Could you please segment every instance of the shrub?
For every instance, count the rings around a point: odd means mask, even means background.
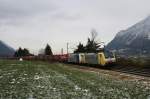
[[[117,63],[116,64],[120,66],[130,66],[143,67],[150,67],[150,59],[148,58],[144,58],[138,57],[134,58],[136,57],[132,57],[128,58],[117,58]]]

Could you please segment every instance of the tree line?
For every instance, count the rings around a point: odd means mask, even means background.
[[[15,54],[14,52],[14,57],[18,57],[29,56],[33,56],[33,54],[31,54],[29,50],[26,48],[22,49],[20,46],[18,50],[16,50]],[[49,44],[47,44],[44,50],[44,53],[41,54],[48,55],[53,55],[52,50]]]
[[[105,49],[101,49],[100,46],[100,42],[98,42],[97,43],[96,38],[98,34],[96,31],[96,30],[93,29],[91,32],[91,38],[90,36],[87,40],[87,42],[85,46],[80,42],[77,46],[77,49],[74,50],[74,53],[96,53],[104,50]],[[17,57],[27,56],[31,56],[34,55],[30,53],[28,49],[24,48],[23,50],[20,46],[19,49],[15,52],[14,56]],[[47,44],[44,50],[45,51],[40,53],[40,54],[45,55],[53,55],[52,49],[51,48],[49,44]]]
[[[95,53],[105,50],[100,48],[100,43],[102,42],[97,42],[96,39],[97,35],[98,35],[96,31],[97,30],[92,30],[91,33],[91,38],[89,38],[88,37],[87,42],[85,46],[80,42],[77,47],[78,48],[74,50],[74,53]]]

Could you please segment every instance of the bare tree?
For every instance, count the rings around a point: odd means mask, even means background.
[[[91,40],[94,41],[95,41],[95,40],[98,35],[97,31],[94,29],[92,29],[91,32]]]

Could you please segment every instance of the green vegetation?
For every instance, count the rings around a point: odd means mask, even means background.
[[[25,48],[23,50],[21,47],[15,52],[14,56],[16,57],[29,56],[33,54],[30,54],[29,50]]]
[[[146,67],[150,68],[150,58],[138,57],[135,58],[133,57],[129,58],[117,58],[117,65],[124,66],[129,66],[142,67]]]
[[[91,33],[91,38],[88,38],[86,46],[85,46],[80,42],[78,46],[77,45],[77,49],[75,49],[74,53],[84,53],[82,52],[86,53],[84,52],[90,53],[94,53],[99,52],[100,48],[99,49],[100,46],[98,42],[96,40],[97,34],[96,30],[92,30]]]
[[[83,44],[82,45],[81,41],[77,47],[77,49],[75,49],[74,53],[84,53],[85,52],[85,48]]]
[[[53,54],[51,49],[50,45],[47,44],[45,48],[45,55],[52,55]]]
[[[0,98],[5,99],[11,98],[16,99],[36,99],[61,99],[59,98],[66,99],[126,99],[147,99],[148,95],[150,95],[150,88],[138,82],[124,81],[117,79],[115,79],[110,76],[95,72],[86,71],[71,67],[70,65],[66,65],[58,63],[50,63],[34,61],[35,62],[25,61],[18,61],[0,60]]]

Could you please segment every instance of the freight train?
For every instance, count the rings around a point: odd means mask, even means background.
[[[95,65],[99,65],[104,66],[111,65],[115,64],[116,61],[115,54],[107,51],[108,52],[104,51],[106,52],[92,53],[73,53],[69,54],[57,55],[46,55],[30,56],[22,57],[24,61],[25,60],[41,60],[45,61],[58,62],[72,63],[77,64],[84,64]]]
[[[116,61],[115,54],[110,52],[101,52],[97,53],[77,53],[69,54],[68,57],[68,61],[69,63],[84,64],[99,65],[104,66],[108,65],[115,64]]]

